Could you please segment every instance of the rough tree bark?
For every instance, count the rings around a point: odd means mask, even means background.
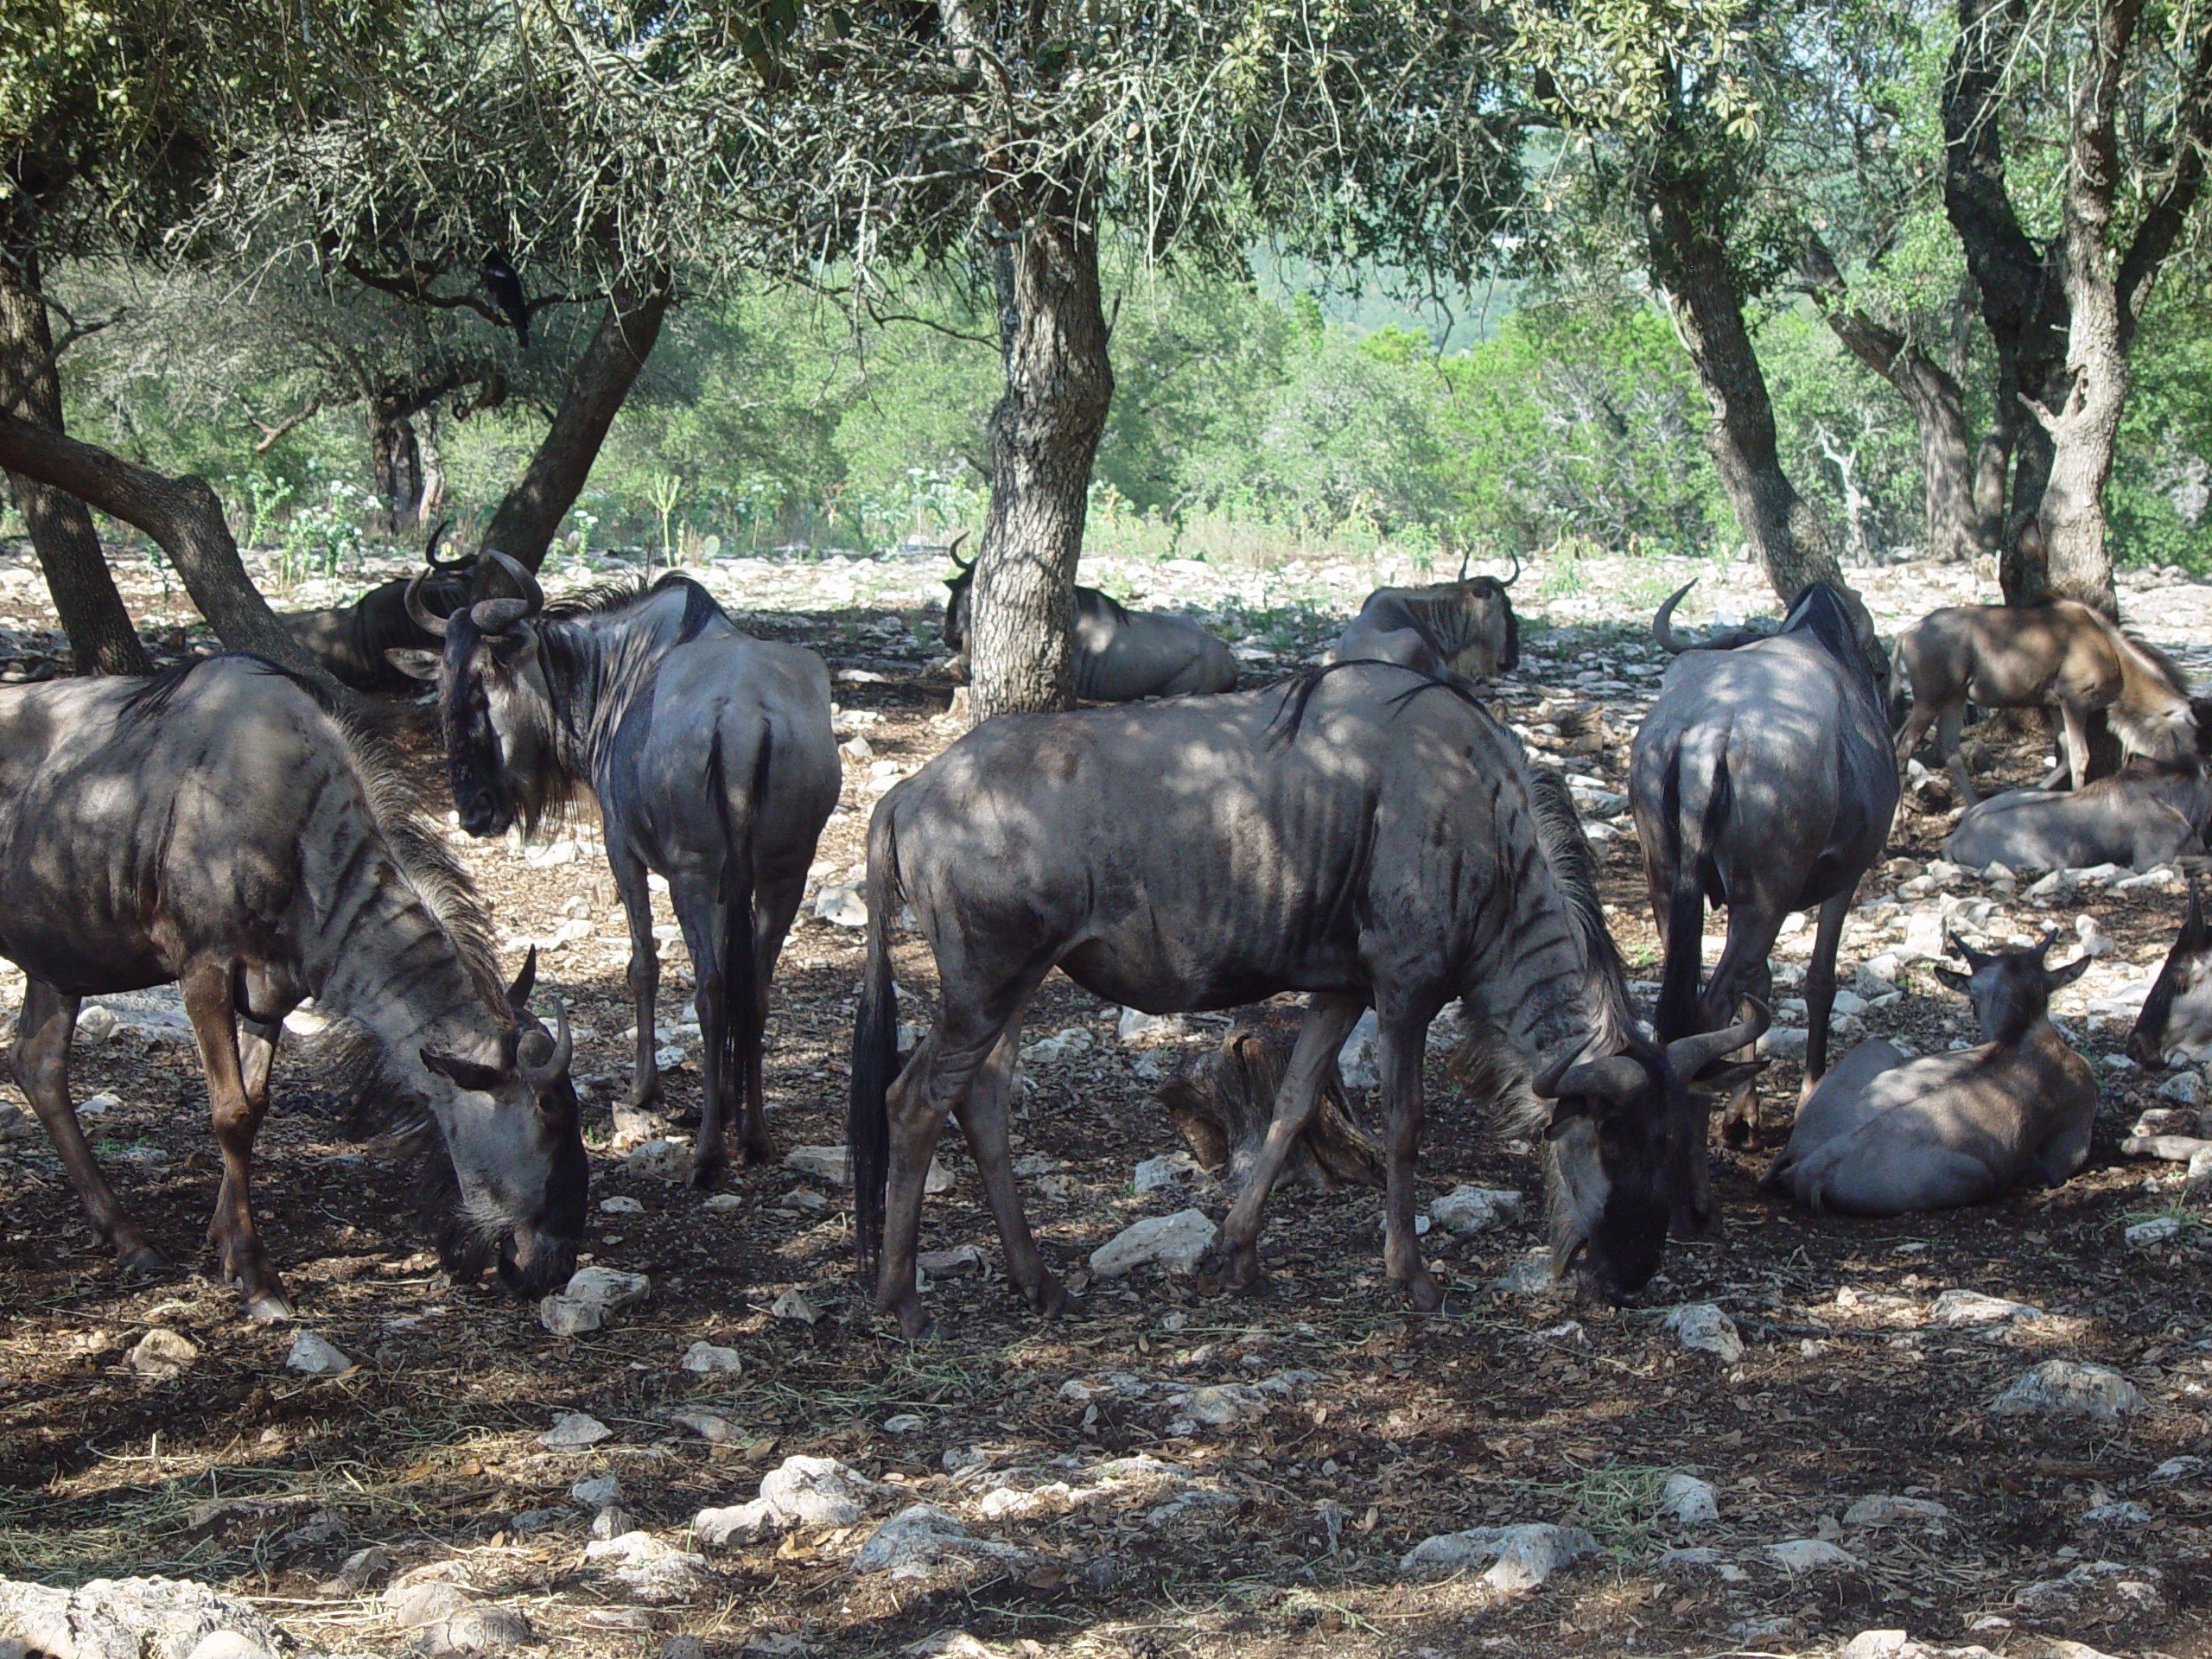
[[[474,407],[493,407],[505,400],[505,384],[496,361],[486,356],[429,362],[395,383],[364,385],[374,490],[387,509],[387,532],[396,537],[413,532],[435,510],[429,499],[435,461],[426,469],[423,445],[414,424],[416,417],[434,410],[438,400],[467,386],[480,388]]]
[[[1157,1094],[1199,1165],[1216,1176],[1239,1185],[1258,1156],[1305,1011],[1264,1005],[1237,1011],[1215,1052],[1186,1060]],[[1277,1184],[1327,1190],[1343,1185],[1383,1186],[1385,1161],[1382,1144],[1363,1127],[1353,1110],[1333,1055],[1324,1074],[1317,1109],[1283,1165]]]
[[[483,537],[483,546],[502,551],[535,571],[588,476],[605,435],[656,344],[672,293],[672,277],[662,271],[642,282],[618,281],[610,291],[607,314],[578,362],[550,428],[521,479],[503,500]]]
[[[155,538],[180,574],[195,605],[227,648],[257,652],[314,680],[343,700],[352,696],[327,676],[279,622],[245,570],[214,491],[199,476],[168,477],[139,467],[99,448],[10,416],[0,416],[0,466],[66,492],[96,509],[136,526]]]
[[[989,422],[991,495],[970,605],[971,711],[977,721],[1006,713],[1066,709],[1073,701],[1071,628],[1073,583],[1081,549],[1093,459],[1105,425],[1114,385],[1099,278],[1095,211],[1072,183],[1026,219],[1013,255],[1016,319],[1005,391]]]
[[[31,476],[15,472],[10,480],[79,673],[143,674],[152,667],[107,565],[89,512],[80,500]],[[19,247],[0,259],[0,405],[29,424],[58,433],[63,429],[63,412],[49,319],[41,293],[37,255],[31,248]]]

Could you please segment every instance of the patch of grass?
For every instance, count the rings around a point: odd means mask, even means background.
[[[1562,1481],[1509,1481],[1503,1485],[1527,1497],[1532,1507],[1556,1516],[1560,1523],[1583,1526],[1622,1560],[1647,1555],[1662,1541],[1659,1530],[1664,1483],[1675,1469],[1658,1465],[1610,1465],[1581,1471],[1577,1478]]]

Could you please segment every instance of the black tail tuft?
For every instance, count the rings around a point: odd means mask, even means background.
[[[717,1068],[726,1133],[732,1116],[744,1111],[751,1074],[765,1040],[756,964],[753,830],[761,801],[766,798],[772,752],[772,733],[764,726],[741,829],[733,825],[724,783],[719,734],[710,749],[709,789],[724,818],[725,844],[731,849],[722,879],[721,974],[724,1005],[720,1049],[709,1061]]]
[[[874,1272],[880,1257],[888,1173],[889,1131],[887,1095],[898,1072],[898,1012],[889,953],[889,932],[900,899],[894,842],[888,817],[880,812],[870,827],[865,895],[868,915],[867,956],[854,1031],[847,1134],[854,1177],[857,1268],[864,1280]]]

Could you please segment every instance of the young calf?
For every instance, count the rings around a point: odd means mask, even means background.
[[[1815,1209],[1878,1217],[1944,1208],[1998,1198],[2030,1169],[2053,1185],[2075,1173],[2086,1160],[2097,1102],[2096,1086],[2086,1061],[2061,1038],[2046,1016],[2050,993],[2079,976],[2090,960],[2086,957],[2053,971],[2044,965],[2051,939],[2032,950],[1986,956],[1951,941],[1973,971],[1969,976],[1938,967],[1937,977],[1972,999],[1986,1041],[1967,1050],[1912,1058],[1880,1039],[1859,1044],[1823,1080],[1798,1113],[1790,1140],[1762,1179],[1763,1186],[1786,1191]]]

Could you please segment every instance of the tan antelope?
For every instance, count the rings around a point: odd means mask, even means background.
[[[2126,634],[2094,609],[2073,601],[2051,600],[2031,607],[1968,606],[1941,608],[1897,635],[1895,656],[1910,677],[1913,704],[1896,741],[1899,770],[1933,724],[1939,748],[1965,805],[1979,801],[1960,752],[1961,725],[1967,701],[1986,708],[2053,707],[2060,712],[2064,734],[2064,764],[2054,768],[2041,785],[2047,790],[2069,773],[2076,790],[2087,780],[2087,717],[2103,711],[2126,752],[2177,766],[2195,761],[2196,721],[2186,683],[2177,668],[2158,652]]]

